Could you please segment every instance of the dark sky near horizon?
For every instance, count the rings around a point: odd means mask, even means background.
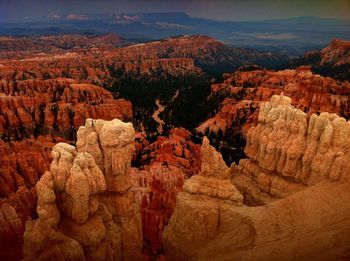
[[[193,17],[197,17],[224,20],[257,20],[306,16],[310,16],[330,18],[350,19],[350,0],[97,0],[58,0],[54,1],[50,0],[0,0],[0,22],[15,21],[21,21],[27,18],[39,17],[61,13],[109,13],[114,12],[118,13],[125,12],[131,13],[136,12],[185,12]]]

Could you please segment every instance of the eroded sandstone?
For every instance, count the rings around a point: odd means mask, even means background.
[[[221,162],[220,157],[210,154],[209,176],[203,175],[203,162],[201,173],[194,176],[184,184],[184,191],[178,194],[175,211],[163,233],[166,260],[345,260],[350,258],[348,241],[350,237],[350,208],[348,203],[350,199],[348,171],[348,157],[349,145],[347,139],[350,123],[335,114],[323,113],[319,115],[313,114],[309,119],[306,113],[293,107],[290,98],[282,95],[277,95],[272,97],[270,102],[265,103],[260,107],[259,124],[248,131],[245,152],[249,158],[241,160],[237,167],[234,163],[230,168],[230,178],[235,185],[231,184],[237,200],[232,202],[228,196],[222,197],[219,192],[223,185],[210,186],[214,175],[222,179],[227,177],[227,167],[215,167]],[[219,176],[213,170],[221,170]],[[198,183],[198,177],[204,181]],[[204,139],[202,147],[207,143]]]
[[[350,133],[350,125],[346,120],[335,114],[325,113],[318,115],[314,114],[310,116],[292,106],[290,98],[282,95],[272,97],[270,102],[260,105],[259,124],[248,131],[245,152],[248,158],[240,161],[240,171],[254,181],[262,192],[277,198],[282,198],[302,189],[307,185],[311,185],[328,180],[344,182],[349,182],[350,167],[348,163],[350,144],[347,137]],[[245,187],[241,176],[234,177],[234,182],[240,187]]]
[[[140,219],[132,200],[132,194],[129,190],[131,185],[130,167],[134,146],[134,131],[131,123],[124,123],[117,119],[109,121],[87,119],[85,126],[80,127],[77,136],[77,147],[64,143],[59,143],[55,145],[52,151],[53,160],[50,167],[50,171],[45,172],[36,185],[38,197],[37,208],[38,219],[27,222],[24,238],[24,260],[45,260],[49,258],[67,260],[136,260],[140,257],[141,243]]]

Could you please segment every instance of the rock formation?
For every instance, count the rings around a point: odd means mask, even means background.
[[[152,143],[140,148],[138,152],[138,161],[142,168],[146,170],[150,169],[153,164],[160,164],[166,166],[170,166],[181,169],[187,177],[199,172],[201,163],[200,146],[191,141],[191,133],[183,128],[174,128],[169,131],[168,137],[162,136],[158,136],[157,140]]]
[[[248,131],[245,152],[248,158],[240,161],[241,172],[253,180],[261,191],[273,197],[285,197],[304,188],[304,185],[313,185],[319,182],[329,180],[344,182],[350,181],[350,167],[347,163],[349,159],[350,144],[347,138],[350,133],[350,126],[348,122],[335,114],[323,113],[319,115],[313,114],[309,119],[307,114],[293,107],[290,98],[282,95],[274,95],[269,102],[263,103],[260,108],[259,119],[259,124]],[[241,177],[235,177],[237,186],[244,187]]]
[[[236,72],[231,74],[225,74],[223,82],[212,85],[212,100],[218,100],[221,104],[219,112],[213,117],[209,119],[196,129],[204,134],[207,127],[210,131],[217,132],[220,128],[224,133],[234,128],[245,133],[250,128],[251,124],[257,122],[258,114],[258,109],[261,103],[269,100],[272,95],[283,93],[291,98],[295,107],[309,114],[317,112],[326,112],[337,113],[348,119],[350,118],[349,109],[349,105],[350,84],[347,82],[339,82],[333,79],[312,73],[309,67],[304,66],[293,70],[274,71],[260,70]]]
[[[350,73],[349,69],[350,59],[350,41],[348,41],[337,39],[335,39],[330,42],[330,44],[321,50],[308,52],[302,57],[289,62],[290,67],[294,67],[300,65],[307,65],[311,66],[313,71],[322,75],[345,81],[350,79]]]
[[[165,226],[168,225],[169,220],[172,215],[175,208],[176,196],[178,192],[182,191],[183,181],[183,177],[178,177],[176,183],[171,187],[167,184],[171,183],[156,179],[153,175],[153,179],[151,183],[151,190],[149,194],[143,195],[141,206],[142,223],[143,245],[143,250],[144,254],[152,257],[156,257],[163,254],[163,247],[161,237]],[[171,176],[175,173],[170,172]]]
[[[173,37],[163,40],[131,45],[121,48],[111,48],[111,46],[120,46],[126,44],[125,40],[115,35],[88,37],[84,35],[41,36],[23,37],[1,37],[0,43],[4,50],[0,55],[1,64],[0,71],[2,78],[14,77],[16,80],[48,77],[53,78],[69,76],[74,79],[85,80],[100,85],[106,84],[114,72],[108,69],[113,68],[123,74],[133,73],[135,75],[152,76],[156,77],[159,72],[174,76],[179,76],[191,73],[200,73],[202,69],[206,71],[218,72],[232,70],[244,64],[276,65],[286,60],[286,56],[274,54],[270,52],[259,52],[249,49],[230,47],[215,39],[204,35]]]
[[[112,94],[106,90],[96,85],[79,83],[77,80],[59,78],[50,80],[36,80],[16,81],[0,80],[0,134],[3,139],[23,139],[32,136],[44,135],[61,136],[71,140],[70,136],[74,136],[77,128],[84,124],[85,119],[90,117],[110,120],[117,117],[121,119],[128,120],[132,119],[132,110],[131,103],[122,99],[118,100],[114,100]]]
[[[223,225],[221,222],[221,216],[227,207],[233,205],[242,205],[243,197],[229,180],[229,169],[226,165],[221,156],[209,143],[208,139],[204,138],[201,149],[202,155],[202,161],[201,172],[197,175],[192,176],[189,180],[186,181],[183,187],[183,192],[178,193],[175,211],[163,233],[166,257],[172,258],[175,260],[185,260],[189,259],[197,260],[198,256],[197,248],[205,246],[207,242],[213,238]],[[185,250],[182,246],[186,246]]]
[[[201,195],[217,198],[221,200],[228,200],[232,201],[236,204],[239,204],[242,200],[241,196],[233,185],[229,182],[229,169],[223,159],[221,154],[216,151],[214,147],[210,146],[209,141],[206,137],[204,137],[201,149],[202,161],[201,170],[199,174],[193,176],[190,180],[186,181],[183,188],[185,192],[192,194]]]
[[[166,260],[342,260],[350,259],[350,250],[348,242],[350,238],[349,173],[348,155],[350,148],[347,139],[350,126],[346,120],[334,114],[322,113],[318,116],[314,114],[309,118],[305,113],[293,107],[290,98],[282,95],[272,97],[270,102],[264,103],[260,109],[258,126],[250,129],[248,133],[246,151],[248,158],[241,160],[239,166],[233,165],[229,171],[232,180],[244,195],[239,194],[233,184],[226,180],[232,187],[219,194],[224,185],[210,186],[214,179],[228,177],[227,170],[221,158],[212,153],[205,154],[207,141],[205,139],[202,146],[202,172],[184,183],[184,191],[178,194],[175,211],[163,233]],[[229,192],[235,197],[236,201],[230,201]],[[273,197],[268,200],[264,201],[267,196]],[[200,178],[202,182],[196,182]]]
[[[4,226],[0,230],[0,242],[4,245],[21,244],[24,225],[27,220],[34,216],[36,204],[35,184],[49,167],[51,160],[50,149],[58,142],[74,142],[77,128],[84,123],[85,119],[91,117],[109,120],[116,118],[127,120],[132,119],[132,108],[130,102],[122,99],[114,100],[111,93],[100,87],[90,84],[82,84],[75,80],[69,79],[34,80],[20,81],[10,81],[2,79],[0,83],[0,195],[0,223]],[[7,218],[9,211],[9,206],[15,210],[16,215],[12,219]],[[21,225],[17,224],[20,219]]]
[[[186,179],[199,171],[201,159],[200,145],[194,144],[190,138],[190,132],[182,128],[176,128],[171,130],[168,137],[159,136],[156,141],[151,144],[146,143],[142,145],[142,138],[137,134],[138,145],[141,145],[137,154],[139,169],[133,168],[132,172],[134,200],[140,206],[140,210],[142,217],[143,245],[143,254],[148,258],[156,258],[163,254],[163,246],[161,236],[164,228],[167,224],[174,210],[176,201],[176,196],[178,192],[182,191],[183,184]]]
[[[39,219],[27,222],[24,237],[24,260],[44,260],[51,259],[74,260],[137,260],[141,249],[141,240],[140,221],[134,207],[132,194],[130,190],[131,184],[130,167],[133,150],[134,131],[131,123],[123,123],[117,119],[109,121],[87,119],[85,126],[80,127],[77,136],[77,147],[64,143],[59,143],[53,147],[52,154],[53,160],[50,167],[50,171],[45,172],[36,185],[38,200],[36,209]]]
[[[334,64],[336,66],[337,66],[350,63],[350,41],[348,41],[337,39],[335,39],[331,41],[329,45],[324,48],[320,51],[321,57],[320,65],[330,64]]]
[[[303,66],[294,70],[272,71],[265,70],[243,71],[237,71],[231,74],[225,74],[223,82],[212,85],[210,99],[219,104],[219,108],[215,115],[204,122],[196,128],[197,132],[209,136],[212,142],[216,139],[223,142],[212,143],[223,153],[225,159],[229,162],[236,161],[244,156],[242,152],[245,145],[244,138],[250,127],[258,122],[258,116],[261,103],[269,100],[272,95],[277,95],[282,93],[291,98],[294,106],[308,114],[324,112],[337,113],[346,119],[350,119],[349,109],[350,86],[349,82],[340,82],[328,77],[323,77],[317,74],[312,73],[309,67]]]

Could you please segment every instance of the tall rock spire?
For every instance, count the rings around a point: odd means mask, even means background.
[[[131,123],[124,123],[117,119],[109,121],[87,119],[85,126],[80,127],[78,133],[77,148],[65,143],[58,143],[52,150],[53,160],[49,171],[44,174],[36,185],[38,197],[37,211],[39,219],[27,222],[24,238],[24,252],[25,260],[46,260],[47,258],[69,260],[120,260],[124,259],[135,260],[139,258],[140,252],[142,246],[140,217],[136,215],[132,198],[129,191],[131,184],[130,172],[132,155],[134,148],[134,130]]]

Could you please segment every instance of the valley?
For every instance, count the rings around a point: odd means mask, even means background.
[[[173,260],[197,258],[211,259],[216,244],[222,244],[221,254],[226,247],[234,254],[220,258],[237,257],[241,250],[247,259],[268,253],[260,249],[264,242],[252,243],[265,235],[259,226],[269,215],[264,211],[248,207],[265,205],[288,214],[292,209],[282,210],[277,200],[295,202],[310,196],[310,207],[316,206],[314,190],[343,192],[344,185],[316,185],[320,181],[348,182],[346,167],[348,148],[345,138],[350,114],[349,41],[334,40],[324,48],[296,59],[284,54],[229,46],[207,35],[179,36],[141,43],[112,34],[98,35],[65,34],[61,35],[0,37],[0,236],[0,254],[11,258],[11,251],[5,249],[17,249],[28,260],[59,256],[58,249],[67,251],[64,258],[91,259],[112,255],[111,260]],[[225,214],[226,210],[245,224],[238,230],[239,240],[229,244],[224,237],[233,237],[222,224],[237,225]],[[194,226],[199,234],[192,236],[185,222]],[[192,215],[204,218],[201,224],[193,223]],[[208,240],[208,248],[201,253],[202,240]],[[99,233],[92,242],[91,227]],[[344,208],[347,195],[344,191],[345,197],[338,202]],[[321,198],[326,201],[332,196],[327,192]],[[312,130],[318,138],[310,143]],[[272,244],[271,248],[279,258],[277,247]],[[339,251],[346,256],[342,241]],[[315,150],[323,142],[322,153]],[[256,227],[247,220],[258,220]],[[274,241],[277,233],[266,237]],[[324,163],[323,169],[317,167],[317,163]],[[329,132],[334,133],[334,139],[327,136]],[[80,184],[86,188],[83,193],[79,188]],[[299,234],[302,225],[297,220]],[[31,246],[31,241],[38,243],[37,247]],[[187,248],[195,246],[193,253]],[[49,249],[57,243],[60,247]],[[289,126],[293,133],[286,133]],[[252,249],[248,254],[244,249]],[[269,168],[272,161],[275,167]]]

